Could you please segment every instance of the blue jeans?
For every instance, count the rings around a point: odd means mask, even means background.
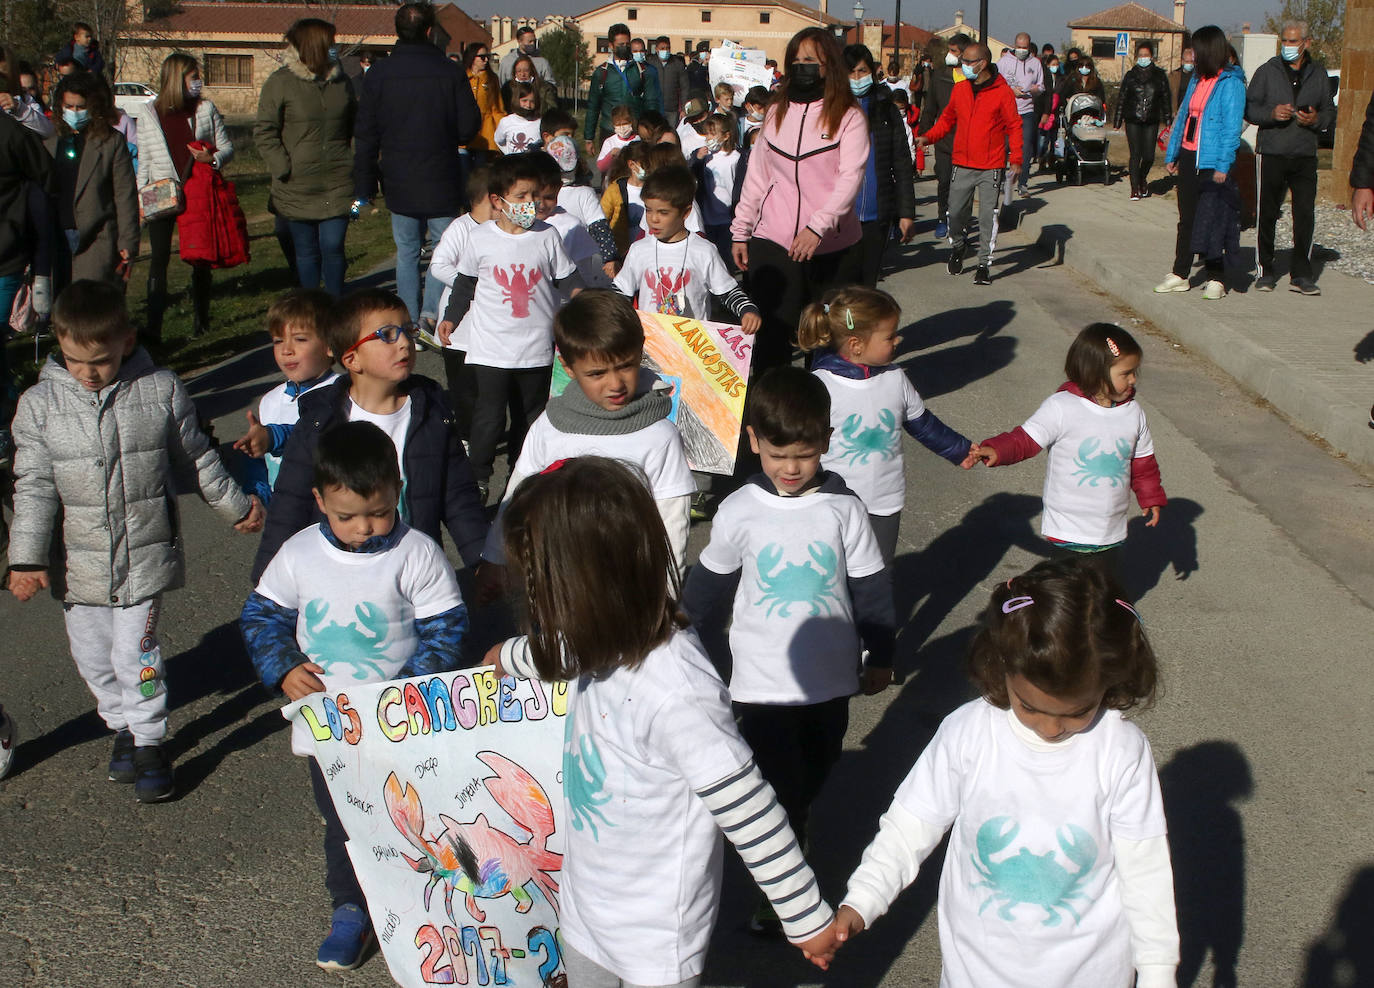
[[[1023,159],[1019,173],[1018,186],[1024,186],[1028,183],[1037,145],[1037,131],[1039,115],[1032,111],[1032,113],[1020,115],[1021,125],[1022,149]]]
[[[322,280],[326,292],[337,298],[343,294],[346,261],[344,243],[349,221],[347,215],[319,221],[288,221],[294,245],[299,282],[303,288],[319,288]]]
[[[454,217],[437,217],[421,218],[392,214],[391,220],[393,236],[397,249],[395,274],[398,295],[405,304],[411,320],[416,321],[422,315],[436,317],[443,286],[427,270],[422,299],[419,272],[419,255],[427,233],[432,245],[436,246]]]
[[[0,276],[0,326],[7,325],[13,303],[23,282],[23,274]],[[11,410],[10,391],[12,385],[5,347],[0,344],[0,429],[7,428]]]

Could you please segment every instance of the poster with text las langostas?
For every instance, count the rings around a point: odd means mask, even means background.
[[[568,686],[495,675],[481,667],[404,680],[359,684],[327,677],[325,691],[284,707],[283,715],[309,729],[321,769],[349,838],[347,848],[367,900],[377,939],[393,979],[406,988],[437,984],[566,988],[558,929],[560,876],[565,830],[561,772]]]

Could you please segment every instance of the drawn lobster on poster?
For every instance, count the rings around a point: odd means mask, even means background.
[[[645,282],[652,292],[657,312],[675,315],[683,315],[683,307],[679,295],[691,281],[691,271],[683,270],[675,279],[673,269],[660,267],[656,271],[646,271],[644,275]]]
[[[535,288],[542,278],[542,272],[537,269],[531,271],[527,279],[524,264],[512,264],[508,270],[504,270],[498,266],[493,266],[493,279],[502,288],[504,302],[511,304],[512,318],[526,318],[530,315],[529,307]]]
[[[465,825],[442,813],[437,818],[445,829],[431,839],[424,836],[425,817],[418,792],[407,782],[403,789],[394,771],[388,776],[384,789],[385,804],[391,820],[408,842],[422,853],[420,858],[401,855],[414,870],[431,874],[424,892],[424,907],[429,908],[433,890],[443,881],[445,910],[456,926],[452,902],[455,891],[464,893],[467,913],[477,922],[485,922],[486,914],[478,905],[477,898],[495,899],[509,893],[516,901],[516,912],[524,914],[533,907],[533,898],[524,886],[533,883],[557,912],[558,885],[552,875],[560,870],[562,855],[547,849],[546,842],[555,830],[552,805],[539,783],[521,767],[493,751],[482,751],[476,757],[497,773],[483,781],[495,802],[532,836],[524,843],[491,826],[483,813]]]

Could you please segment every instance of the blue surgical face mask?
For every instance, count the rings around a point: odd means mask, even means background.
[[[1183,62],[1181,66],[1183,72],[1192,72],[1194,68],[1194,62]]]
[[[1153,60],[1152,57],[1145,56],[1137,58],[1136,63],[1139,67],[1146,68],[1150,66]]]
[[[852,93],[856,96],[862,96],[869,92],[873,84],[873,77],[870,75],[859,78],[850,78],[849,83]]]
[[[339,64],[339,56],[337,47],[331,46],[328,50],[328,59],[331,64]]]
[[[1286,44],[1281,46],[1282,58],[1285,62],[1296,62],[1300,56],[1300,45],[1290,45]]]
[[[1087,76],[1091,74],[1091,69],[1086,67],[1082,67],[1078,69],[1080,76]]]
[[[960,67],[962,73],[966,79],[971,80],[975,79],[978,74],[978,70],[972,66],[961,62]]]
[[[665,61],[669,60],[671,55],[671,51],[667,49],[662,49],[657,52],[657,54],[660,60]]]
[[[64,108],[62,112],[63,119],[69,128],[75,131],[80,131],[88,125],[89,121],[89,111],[85,109],[78,109]]]
[[[1060,64],[1055,64],[1050,66],[1049,67],[1049,71],[1053,74],[1058,74],[1060,71]]]
[[[633,60],[637,63],[643,64],[647,54],[643,51],[635,51],[633,54]]]

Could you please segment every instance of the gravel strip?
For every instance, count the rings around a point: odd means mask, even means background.
[[[1327,267],[1364,280],[1368,283],[1374,283],[1374,231],[1367,232],[1359,230],[1352,221],[1349,210],[1334,205],[1318,203],[1315,210],[1315,226],[1313,256]],[[1292,235],[1291,212],[1286,202],[1276,223],[1275,234],[1276,251],[1291,247]]]

